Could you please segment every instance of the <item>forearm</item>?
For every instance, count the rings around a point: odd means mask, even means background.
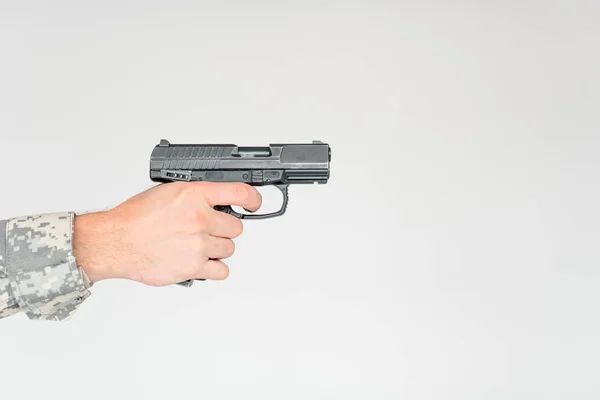
[[[110,212],[99,212],[75,216],[74,223],[73,247],[78,266],[82,268],[92,284],[106,279],[125,278],[125,275],[120,267],[119,258],[119,254],[120,250],[123,246],[122,240],[118,239],[120,227],[115,223],[115,219]]]

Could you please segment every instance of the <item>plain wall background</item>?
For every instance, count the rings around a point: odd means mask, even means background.
[[[600,227],[599,153],[600,149],[600,7],[597,1],[415,1],[264,2],[136,1],[1,1],[0,6],[0,219],[42,212],[95,210],[115,205],[152,185],[148,178],[148,155],[162,137],[177,143],[229,142],[244,145],[323,140],[333,147],[332,178],[328,185],[293,188],[289,212],[284,218],[246,223],[227,281],[161,289],[120,281],[99,283],[71,322],[62,324],[31,322],[21,315],[0,321],[0,397],[70,399],[138,398],[265,399],[597,399],[600,395]]]

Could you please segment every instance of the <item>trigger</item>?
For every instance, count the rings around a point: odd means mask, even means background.
[[[231,215],[237,218],[243,219],[244,217],[244,215],[237,212],[230,206],[214,206],[214,209],[217,211],[223,212],[227,214]]]

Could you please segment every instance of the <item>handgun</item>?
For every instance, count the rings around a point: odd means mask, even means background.
[[[263,214],[249,214],[237,212],[228,204],[214,206],[213,208],[241,219],[263,219],[281,216],[286,213],[289,198],[288,191],[289,186],[295,184],[327,184],[330,178],[331,150],[329,144],[316,140],[311,143],[285,144],[271,144],[267,146],[245,147],[232,144],[171,144],[167,139],[162,139],[152,152],[150,160],[150,179],[154,182],[164,183],[175,182],[197,182],[201,181],[214,182],[240,182],[255,186],[275,186],[283,193],[283,203],[279,211]],[[191,281],[181,283],[191,287]]]

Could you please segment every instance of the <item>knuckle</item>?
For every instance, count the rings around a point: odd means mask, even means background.
[[[181,195],[182,196],[187,200],[191,200],[195,198],[198,194],[199,193],[198,189],[200,189],[194,185],[190,185],[183,182],[173,182],[170,184],[176,184]]]
[[[194,245],[193,250],[194,254],[197,258],[199,260],[203,257],[206,250],[208,246],[207,245],[207,239],[205,236],[205,234],[201,234],[200,239],[195,241],[193,247]]]
[[[171,205],[175,207],[180,208],[191,210],[196,210],[202,202],[202,198],[199,193],[197,188],[194,187],[194,185],[184,185],[180,185],[172,202]],[[172,184],[177,184],[183,182],[172,182]]]
[[[235,185],[235,193],[237,198],[242,202],[244,202],[248,200],[251,196],[251,187],[246,184],[240,183]]]
[[[181,201],[184,204],[191,207],[196,207],[200,204],[206,202],[206,194],[211,188],[205,184],[208,182],[173,182],[170,184],[179,184],[179,190]]]
[[[203,210],[196,212],[195,219],[195,223],[197,227],[201,230],[205,230],[210,224],[210,220],[208,214]]]
[[[191,262],[181,267],[180,271],[179,271],[181,276],[183,279],[187,279],[195,275],[201,270],[202,266],[201,260],[196,262]]]

